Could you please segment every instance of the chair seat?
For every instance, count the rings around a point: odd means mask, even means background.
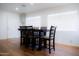
[[[49,40],[49,38],[48,36],[44,36],[42,37],[41,38],[41,39],[48,40]],[[53,36],[52,38],[50,40],[53,40]]]

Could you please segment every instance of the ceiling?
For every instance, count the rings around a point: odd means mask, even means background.
[[[30,3],[0,3],[0,10],[11,11],[12,12],[25,13],[29,13],[41,10],[44,10],[45,8],[45,10],[49,8],[59,7],[64,6],[74,5],[76,4],[66,3],[32,3],[34,4]],[[17,11],[16,9],[17,7]]]

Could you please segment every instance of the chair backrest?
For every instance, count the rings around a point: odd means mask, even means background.
[[[41,33],[42,36],[45,36],[46,35],[47,27],[41,27],[42,32]]]
[[[32,31],[33,27],[31,26],[20,26],[20,29],[24,29],[22,31],[22,35],[23,37],[27,37],[32,34]],[[30,31],[30,29],[31,29],[31,30]]]
[[[47,30],[47,27],[41,27],[41,29]]]
[[[26,26],[20,26],[20,29],[26,29],[28,27]]]
[[[25,37],[26,33],[26,30],[22,30],[21,32],[23,37]],[[26,26],[19,26],[21,30],[22,29],[26,29]]]
[[[49,39],[54,39],[55,38],[56,28],[55,26],[51,26],[50,29],[49,35]]]
[[[27,29],[33,29],[33,26],[26,26]]]
[[[38,27],[34,27],[33,30],[33,37],[39,37],[39,30],[38,32],[39,28]]]
[[[34,26],[28,26],[26,27],[27,35],[32,35],[33,27]]]

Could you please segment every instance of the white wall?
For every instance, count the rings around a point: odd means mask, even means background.
[[[25,21],[26,19],[26,15],[27,14],[24,13],[20,14],[20,20],[21,26],[25,26],[26,25]]]
[[[8,19],[8,38],[19,38],[20,36],[19,37],[20,33],[18,29],[20,25],[20,19],[19,21],[20,17],[19,19],[19,14],[13,13],[8,13],[8,17],[7,15]]]
[[[42,15],[41,18],[41,26],[47,26],[47,15]]]
[[[19,15],[20,14],[12,13],[13,12],[0,11],[0,39],[4,39],[13,38],[18,38],[19,37],[19,33],[18,28],[20,26]]]
[[[48,26],[48,21],[47,20],[48,20],[48,15],[53,14],[55,15],[55,14],[61,14],[61,13],[72,12],[73,11],[73,12],[76,11],[77,13],[74,15],[67,16],[67,18],[65,17],[65,14],[64,17],[62,17],[62,21],[61,18],[56,16],[58,21],[56,21],[56,23],[59,23],[59,22],[62,23],[62,25],[64,25],[65,26],[67,23],[65,23],[67,19],[68,24],[70,23],[70,25],[69,26],[67,25],[66,28],[65,27],[59,28],[59,25],[56,32],[56,42],[66,43],[64,44],[79,45],[79,33],[78,33],[79,32],[79,23],[78,22],[79,22],[79,18],[78,17],[79,16],[79,9],[78,9],[79,7],[75,5],[75,6],[73,5],[73,6],[56,7],[56,8],[50,8],[46,10],[42,10],[37,12],[34,12],[34,13],[29,13],[27,14],[27,18],[28,16],[40,16],[41,17],[41,26]],[[52,21],[50,21],[51,23],[55,22],[54,20],[55,20],[55,18],[52,18]],[[65,28],[65,29],[62,29],[62,28]],[[74,20],[72,21],[72,19]],[[68,22],[68,20],[70,21]],[[64,22],[63,24],[62,22]],[[69,27],[71,27],[70,29]],[[74,19],[73,18],[74,18]],[[67,27],[68,26],[68,27]]]
[[[6,17],[7,13],[5,12],[0,11],[0,39],[6,39],[7,37],[7,15]],[[4,15],[5,15],[5,16],[4,17]]]

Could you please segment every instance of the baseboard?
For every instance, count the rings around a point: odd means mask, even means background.
[[[8,38],[8,40],[11,39],[12,40],[19,39],[21,38]]]
[[[57,44],[61,44],[69,46],[78,47],[79,47],[79,45],[77,44],[68,43],[60,42],[56,42]]]
[[[6,40],[8,38],[1,38],[0,40]]]
[[[19,39],[21,38],[8,38],[4,39],[0,39],[1,40],[10,40],[11,39],[12,40]]]

